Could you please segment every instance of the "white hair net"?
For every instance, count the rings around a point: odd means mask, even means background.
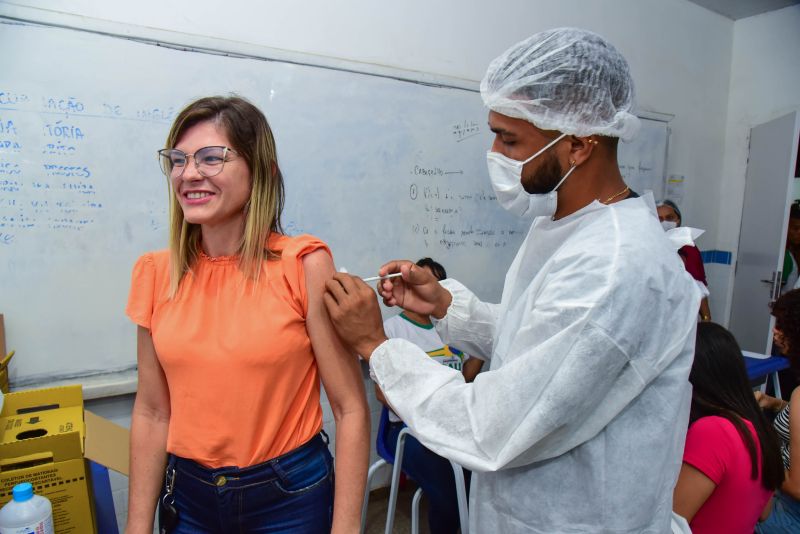
[[[578,136],[603,135],[629,140],[638,132],[639,120],[631,111],[634,99],[634,87],[625,58],[609,43],[597,34],[577,28],[558,28],[538,33],[515,45],[491,62],[481,84],[481,94],[486,106],[497,113],[528,121],[540,128]]]

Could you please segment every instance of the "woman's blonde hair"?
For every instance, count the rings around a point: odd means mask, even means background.
[[[280,218],[284,205],[284,188],[282,176],[277,161],[277,153],[274,137],[264,114],[255,106],[243,98],[235,96],[226,97],[214,96],[200,99],[190,104],[178,114],[167,137],[166,148],[174,148],[186,131],[197,124],[209,121],[224,130],[238,156],[244,158],[250,171],[251,188],[250,197],[244,208],[246,214],[244,231],[238,247],[239,267],[248,278],[257,281],[261,272],[264,259],[276,259],[280,254],[268,248],[269,235],[273,232],[282,233]],[[174,297],[177,293],[184,276],[192,269],[200,254],[200,226],[186,221],[175,191],[171,186],[169,192],[170,202],[170,296]]]

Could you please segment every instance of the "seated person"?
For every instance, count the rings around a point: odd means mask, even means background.
[[[780,440],[781,454],[785,470],[785,480],[773,499],[773,510],[769,517],[757,527],[757,533],[793,533],[800,532],[800,386],[792,391],[789,402],[756,392],[756,397],[761,407],[778,413],[773,424]],[[789,358],[793,369],[800,367],[800,288],[783,294],[772,306],[772,314],[775,318],[774,337],[774,345],[780,353]]]
[[[790,207],[789,221],[787,231],[786,246],[784,260],[784,266],[782,271],[781,290],[781,295],[797,287],[800,280],[797,258],[800,258],[800,200],[795,200]]]
[[[456,533],[460,526],[454,475],[450,461],[432,452],[419,443],[413,436],[406,436],[402,466],[402,471],[420,485],[429,501],[428,524],[431,534]],[[430,357],[442,364],[462,371],[466,382],[471,382],[482,368],[483,361],[477,358],[472,358],[455,348],[445,344],[438,335],[429,317],[420,315],[409,311],[405,311],[384,321],[384,328],[388,338],[401,338],[409,340],[427,352]],[[381,391],[376,384],[375,389],[377,398],[387,407],[390,421],[388,435],[386,442],[390,451],[394,454],[398,435],[405,426],[398,416],[389,407]],[[438,280],[446,279],[446,272],[442,265],[429,258],[422,258],[415,264],[430,271]],[[464,471],[468,481],[469,471]]]
[[[687,245],[679,248],[678,253],[681,258],[688,273],[699,283],[707,288],[708,284],[700,251],[695,245]],[[681,213],[676,204],[669,200],[665,200],[658,205],[657,210],[658,216],[664,230],[667,231],[681,226],[682,220]],[[710,307],[708,302],[708,298],[704,297],[701,301],[699,312],[700,318],[704,321],[711,321]]]
[[[751,534],[759,518],[769,513],[769,502],[773,492],[782,484],[784,476],[777,436],[755,400],[750,385],[741,351],[733,335],[719,324],[705,322],[698,324],[695,357],[689,378],[693,388],[689,426],[682,465],[674,492],[673,510],[688,520],[693,533]]]

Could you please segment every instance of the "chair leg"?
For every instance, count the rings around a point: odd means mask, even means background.
[[[387,516],[385,530],[385,534],[392,534],[393,525],[396,508],[397,496],[399,489],[399,481],[402,463],[405,438],[408,433],[408,429],[403,427],[398,436],[395,455],[395,461],[393,467],[389,500],[387,510]]]
[[[469,528],[468,505],[463,469],[460,465],[455,462],[451,461],[451,465],[453,469],[458,503],[459,516],[461,528],[461,534],[469,534]]]
[[[772,374],[774,394],[776,398],[781,399],[782,399],[778,372],[777,371]]]
[[[361,517],[360,534],[364,534],[366,526],[366,519],[368,508],[369,496],[371,489],[371,484],[375,474],[387,464],[386,460],[380,459],[371,465],[368,471],[368,475],[365,489],[365,493],[362,508]]]
[[[422,488],[418,488],[415,493],[412,500],[412,506],[411,529],[411,534],[419,534],[420,530],[419,531],[420,524],[419,513],[420,503],[423,491]]]

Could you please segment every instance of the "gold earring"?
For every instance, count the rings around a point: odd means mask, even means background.
[[[570,159],[569,162],[570,166],[575,166],[576,162],[574,160]]]

